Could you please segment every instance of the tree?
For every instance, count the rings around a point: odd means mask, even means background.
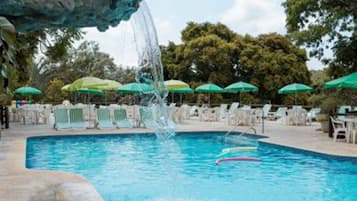
[[[68,97],[68,93],[61,90],[61,89],[64,85],[63,81],[56,78],[52,80],[51,80],[49,84],[45,93],[45,100],[46,102],[55,103],[59,103]]]
[[[14,77],[13,68],[15,64],[14,61],[14,51],[16,36],[16,32],[15,28],[6,18],[2,17],[0,17],[0,79],[0,85],[1,83],[0,92],[0,102],[1,104],[5,104],[9,102],[11,93],[10,94],[9,85],[9,80],[13,80]]]
[[[329,77],[327,73],[327,69],[325,68],[326,69],[316,70],[312,70],[310,71],[311,75],[312,85],[314,88],[318,87],[322,87],[324,83],[327,83],[325,82],[329,81]]]
[[[285,101],[286,97],[277,95],[277,90],[284,85],[294,82],[298,82],[310,84],[310,75],[306,65],[307,58],[305,50],[299,48],[292,44],[287,37],[276,34],[266,34],[254,37],[248,35],[241,36],[233,32],[221,24],[216,24],[204,23],[200,24],[190,22],[182,32],[183,43],[177,45],[171,42],[167,47],[161,47],[163,59],[164,68],[166,72],[166,79],[180,79],[189,83],[200,82],[212,82],[222,86],[226,86],[234,82],[241,81],[249,82],[259,87],[259,92],[254,96],[261,100],[269,100],[275,103],[281,103]],[[258,102],[251,97],[247,95],[247,99],[251,102]]]
[[[293,45],[286,37],[274,33],[272,34],[267,34],[261,35],[256,38],[249,36],[245,36],[243,40],[243,47],[239,56],[240,69],[239,70],[241,79],[245,80],[259,87],[258,96],[263,100],[269,100],[275,103],[283,103],[287,101],[290,102],[290,98],[287,96],[282,96],[277,94],[278,89],[288,84],[296,82],[310,85],[310,75],[306,65],[306,52]]]
[[[357,59],[356,55],[357,45],[357,2],[348,0],[303,0],[286,0],[283,5],[284,5],[287,16],[287,25],[286,25],[289,35],[297,45],[303,45],[312,49],[311,56],[316,56],[320,59],[324,58],[325,49],[331,49],[334,54],[334,59],[324,59],[323,61],[330,66],[328,72],[332,77],[337,77],[348,73],[357,71]]]
[[[73,48],[69,51],[68,56],[59,61],[48,58],[43,60],[39,63],[38,72],[40,72],[39,77],[42,83],[46,83],[55,78],[61,79],[64,83],[71,83],[76,80],[82,77],[89,76],[94,76],[100,78],[105,78],[115,72],[117,68],[115,64],[113,59],[107,53],[100,52],[98,44],[92,41],[91,42],[85,41],[77,48]]]
[[[38,57],[42,60],[50,60],[53,62],[58,62],[68,57],[69,49],[73,47],[74,42],[82,38],[83,32],[78,29],[70,28],[63,29],[43,29],[41,30],[23,33],[17,33],[17,36],[15,58],[17,66],[18,75],[19,75],[17,82],[21,85],[31,83],[37,77],[32,77],[34,71],[36,71],[36,65],[35,58]]]

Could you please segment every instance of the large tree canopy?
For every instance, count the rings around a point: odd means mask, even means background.
[[[253,37],[248,35],[244,36],[240,36],[221,24],[204,23],[200,24],[190,22],[182,32],[183,43],[178,45],[171,42],[166,47],[162,47],[163,62],[167,79],[180,79],[187,82],[212,82],[222,86],[226,86],[234,82],[241,81],[251,82],[259,87],[258,98],[263,101],[272,101],[275,103],[281,103],[285,97],[277,95],[277,90],[284,85],[294,82],[298,82],[310,84],[310,75],[306,66],[306,52],[295,46],[285,37],[278,34],[269,34]]]
[[[92,41],[90,42],[84,41],[78,48],[74,48],[70,49],[68,55],[61,60],[60,61],[54,60],[49,57],[39,63],[37,68],[38,74],[38,80],[43,83],[47,83],[51,80],[57,78],[61,80],[66,84],[70,83],[82,77],[89,76],[94,76],[100,78],[105,78],[109,75],[116,71],[116,66],[112,58],[107,54],[99,51],[99,47],[97,43]]]
[[[287,29],[290,37],[295,41],[297,45],[303,45],[312,49],[311,54],[312,56],[316,56],[321,59],[324,56],[325,50],[330,49],[334,52],[334,57],[332,60],[328,59],[323,60],[330,66],[329,73],[333,76],[339,76],[351,72],[357,71],[357,59],[356,55],[357,49],[357,1],[349,0],[286,0],[283,5],[284,5],[287,16]]]

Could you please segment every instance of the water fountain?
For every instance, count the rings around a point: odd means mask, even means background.
[[[154,130],[156,134],[159,138],[168,138],[174,135],[174,125],[169,122],[170,110],[166,105],[166,99],[168,91],[164,84],[163,69],[161,61],[161,54],[156,31],[150,11],[145,1],[142,1],[137,12],[133,14],[130,20],[134,34],[135,42],[137,47],[136,48],[138,55],[138,67],[136,71],[136,81],[141,82],[154,85],[154,92],[148,103],[145,104],[154,108],[156,118],[153,119],[157,122],[149,127]]]
[[[120,22],[129,20],[134,35],[138,59],[136,71],[136,81],[152,84],[155,92],[151,94],[149,100],[143,104],[155,109],[155,124],[151,124],[149,127],[154,130],[159,138],[167,138],[174,135],[174,124],[168,121],[169,114],[170,112],[165,100],[168,92],[164,84],[163,71],[161,61],[161,54],[158,42],[155,26],[149,9],[145,2],[141,0],[98,0],[94,1],[74,0],[25,0],[21,1],[9,0],[4,0],[0,2],[0,16],[5,16],[13,23],[18,31],[30,31],[45,28],[84,27],[96,27],[101,31],[105,31],[110,26],[117,26]]]

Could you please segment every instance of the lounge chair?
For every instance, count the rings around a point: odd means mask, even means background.
[[[64,109],[65,108],[61,109],[55,109],[54,112],[55,121],[54,128],[57,129],[65,129],[70,128],[69,120],[68,115],[68,109]]]
[[[114,128],[114,126],[110,116],[110,110],[107,108],[101,108],[96,110],[98,111],[96,112],[97,116],[97,127],[100,128]]]
[[[73,128],[84,128],[86,127],[83,114],[83,109],[79,108],[73,108],[69,110],[70,123],[70,127]]]
[[[154,121],[153,116],[152,108],[146,107],[141,107],[139,111],[140,111],[140,117],[141,121],[147,129],[148,128],[157,128],[158,126],[157,122]]]
[[[127,113],[125,109],[115,109],[114,112],[114,118],[116,125],[120,128],[133,128],[133,127],[132,123],[128,120],[127,115]]]

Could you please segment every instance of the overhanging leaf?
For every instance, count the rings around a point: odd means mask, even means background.
[[[1,70],[1,75],[3,78],[7,78],[7,66],[4,64],[3,63]]]
[[[10,64],[11,62],[12,66],[15,62],[14,61],[14,55],[12,49],[10,49],[5,53],[7,54],[7,58]]]
[[[3,63],[1,70],[1,76],[6,79],[7,77],[7,66],[4,64]]]
[[[13,46],[15,45],[16,35],[16,31],[14,26],[4,17],[0,17],[0,36],[2,39],[3,40],[8,43],[9,46]]]

